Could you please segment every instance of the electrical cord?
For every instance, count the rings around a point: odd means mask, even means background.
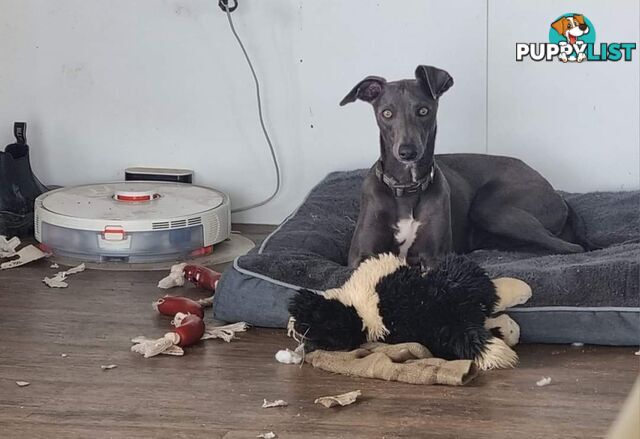
[[[251,205],[231,210],[232,214],[242,212],[262,206],[274,199],[279,192],[281,187],[281,178],[280,167],[276,156],[274,147],[265,125],[262,108],[262,102],[259,81],[252,63],[243,43],[236,30],[230,13],[237,8],[237,0],[234,1],[234,5],[229,8],[228,0],[219,0],[219,6],[226,14],[230,29],[242,51],[249,67],[255,84],[257,107],[260,125],[265,139],[268,145],[276,174],[276,185],[275,189],[271,195],[262,201]]]

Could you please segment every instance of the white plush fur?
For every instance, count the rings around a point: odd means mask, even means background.
[[[506,314],[503,314],[494,318],[490,318],[485,321],[485,327],[488,329],[498,328],[500,331],[506,344],[510,347],[514,346],[519,342],[520,328],[518,324]]]
[[[379,298],[375,288],[380,279],[392,273],[402,266],[406,265],[405,260],[387,252],[368,259],[361,263],[348,280],[342,287],[325,291],[325,298],[338,300],[346,306],[353,306],[363,322],[363,327],[367,332],[367,341],[382,341],[389,332],[384,324],[378,308]]]
[[[481,370],[508,368],[514,367],[517,363],[518,359],[517,354],[502,340],[496,337],[494,337],[489,340],[483,353],[476,357],[474,361],[478,368]]]
[[[496,288],[496,292],[499,297],[499,301],[494,310],[494,312],[504,311],[504,310],[527,302],[532,297],[532,291],[530,286],[523,281],[513,278],[504,277],[491,280]]]

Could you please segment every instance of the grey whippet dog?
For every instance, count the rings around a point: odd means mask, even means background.
[[[575,239],[571,225],[569,208],[562,198],[540,174],[520,160],[514,158],[479,154],[456,154],[434,155],[436,131],[436,115],[440,96],[453,85],[453,79],[446,71],[430,66],[417,66],[414,79],[388,82],[382,77],[370,76],[359,82],[341,102],[341,106],[359,99],[372,104],[380,133],[380,157],[364,180],[360,211],[349,253],[349,266],[354,267],[371,255],[389,252],[405,257],[409,263],[427,268],[438,258],[450,252],[463,253],[479,248],[490,247],[504,248],[527,244],[558,253],[574,253],[584,251],[583,247],[569,241]]]

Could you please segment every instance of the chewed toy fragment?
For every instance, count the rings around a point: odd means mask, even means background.
[[[30,382],[24,381],[16,381],[16,385],[18,385],[20,387],[25,387],[30,385]]]
[[[269,432],[260,434],[257,436],[256,436],[257,438],[268,439],[277,439],[278,436],[272,431]]]
[[[317,398],[314,403],[323,405],[324,407],[329,408],[337,405],[344,406],[349,405],[354,403],[361,394],[361,390],[357,390],[334,396],[328,396]]]
[[[286,407],[289,404],[286,401],[282,400],[269,401],[266,399],[263,400],[262,408]]]
[[[13,257],[16,253],[16,249],[21,242],[18,237],[13,237],[7,240],[6,235],[0,235],[0,258]]]
[[[169,275],[159,281],[158,288],[167,289],[172,288],[178,286],[183,286],[185,282],[184,273],[184,269],[187,264],[185,263],[181,263],[172,266]]]
[[[115,368],[118,366],[115,364],[111,364],[107,365],[101,365],[101,369],[104,371],[110,370]]]
[[[86,264],[82,263],[77,266],[64,271],[58,272],[53,278],[45,277],[43,280],[44,283],[51,288],[67,288],[68,284],[66,281],[67,277],[70,275],[79,273],[85,270],[85,265]]]
[[[18,258],[5,262],[0,264],[0,269],[9,269],[24,265],[48,256],[48,254],[43,252],[35,246],[31,245],[27,245],[15,253],[13,256],[18,256]]]
[[[221,326],[217,326],[206,328],[204,333],[202,337],[202,340],[214,339],[218,338],[224,340],[225,342],[229,342],[235,338],[237,332],[244,332],[251,326],[245,322],[238,322],[236,323]]]
[[[543,387],[551,384],[552,382],[552,381],[551,377],[544,377],[537,381],[536,384],[539,387]]]
[[[301,364],[302,360],[302,355],[297,352],[293,351],[289,349],[279,350],[275,355],[275,359],[279,362],[285,364]]]

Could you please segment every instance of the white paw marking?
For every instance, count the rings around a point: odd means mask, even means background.
[[[394,227],[395,231],[394,238],[396,242],[400,245],[399,252],[399,256],[402,258],[406,258],[408,252],[415,240],[418,228],[423,224],[412,217],[400,219]]]

